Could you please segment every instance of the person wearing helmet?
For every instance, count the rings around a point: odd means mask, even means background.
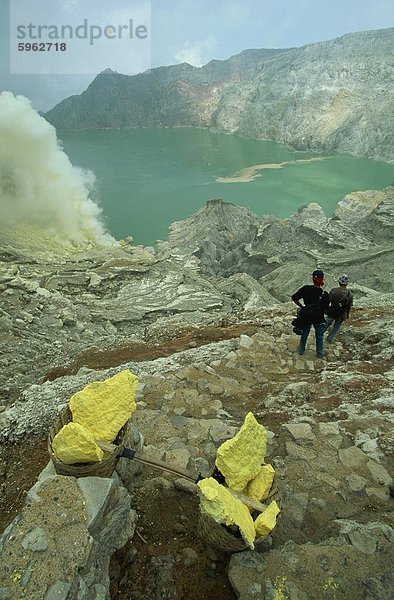
[[[303,355],[305,351],[307,341],[312,324],[315,330],[316,346],[316,353],[319,358],[324,357],[324,343],[325,321],[324,313],[328,309],[329,303],[329,294],[321,289],[324,284],[324,272],[318,268],[312,274],[313,285],[305,285],[292,295],[292,300],[300,307],[299,316],[302,321],[302,313],[308,306],[308,320],[302,323],[302,332],[298,349],[298,354]],[[302,299],[304,306],[300,303]]]
[[[339,287],[332,288],[329,293],[330,305],[327,314],[327,330],[334,323],[332,328],[327,337],[327,342],[332,343],[340,328],[343,322],[349,318],[351,309],[353,305],[353,295],[351,291],[346,288],[349,282],[349,276],[346,274],[342,274],[338,279]]]

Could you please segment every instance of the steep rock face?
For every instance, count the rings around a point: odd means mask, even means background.
[[[225,61],[214,60],[200,69],[186,63],[153,69],[134,76],[126,76],[107,69],[96,77],[84,93],[79,96],[73,96],[63,101],[46,114],[46,118],[60,129],[95,128],[150,127],[171,126],[209,126],[213,111],[217,109],[221,89],[233,82],[238,83],[249,77],[248,73],[256,71],[256,64],[262,59],[269,59],[284,52],[283,50],[248,50]]]
[[[387,78],[392,67],[389,48],[392,42],[393,29],[350,34],[330,41],[306,46],[290,52],[262,65],[260,75],[254,79],[249,95],[242,104],[236,131],[248,135],[258,131],[259,136],[290,144],[300,149],[322,149],[328,151],[344,151],[365,156],[392,158],[387,125],[393,122],[389,107],[389,84]],[[219,119],[227,117],[225,109]]]
[[[59,129],[181,126],[208,127],[221,131],[282,142],[304,150],[337,151],[389,160],[393,158],[390,134],[393,122],[390,99],[392,63],[393,28],[349,34],[333,40],[285,50],[248,50],[225,61],[212,61],[200,69],[186,64],[159,68],[134,76],[127,76],[110,72],[99,74],[83,94],[66,99],[46,114],[46,118]]]

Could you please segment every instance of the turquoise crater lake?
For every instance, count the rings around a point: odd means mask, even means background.
[[[347,155],[328,156],[292,151],[284,145],[264,141],[248,139],[196,129],[168,129],[94,130],[61,133],[61,144],[74,165],[94,171],[97,179],[97,200],[102,208],[105,222],[112,235],[118,239],[131,235],[137,244],[152,245],[155,241],[166,237],[168,227],[172,222],[181,220],[195,212],[209,199],[218,198],[249,208],[258,215],[271,214],[286,218],[294,213],[300,205],[316,201],[322,206],[327,216],[332,214],[338,201],[349,192],[370,189],[382,189],[394,182],[394,165]]]

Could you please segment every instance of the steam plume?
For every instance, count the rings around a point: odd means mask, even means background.
[[[90,198],[95,179],[93,173],[74,167],[58,143],[55,129],[33,109],[28,99],[22,96],[15,96],[9,92],[2,92],[0,96],[0,228],[27,224],[44,231],[61,242],[76,246],[88,243],[99,245],[115,244],[115,240],[108,234],[100,220],[101,209]]]

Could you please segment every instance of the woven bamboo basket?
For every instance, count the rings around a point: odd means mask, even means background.
[[[53,452],[52,445],[53,439],[62,427],[72,421],[72,413],[68,407],[60,413],[58,420],[50,430],[48,437],[48,451],[57,473],[61,475],[72,476],[77,478],[90,476],[99,477],[111,477],[116,467],[118,461],[125,447],[125,434],[127,427],[127,422],[120,430],[114,443],[117,445],[117,449],[115,450],[100,462],[90,463],[80,463],[69,465],[63,463],[57,460]]]
[[[224,526],[216,522],[213,518],[206,514],[200,512],[198,522],[198,535],[210,546],[223,552],[232,553],[240,552],[249,549],[243,539],[234,535]],[[273,487],[268,499],[272,501],[274,500],[280,505],[279,493],[274,483]],[[264,536],[255,539],[254,544],[256,549],[264,545],[268,536]]]

